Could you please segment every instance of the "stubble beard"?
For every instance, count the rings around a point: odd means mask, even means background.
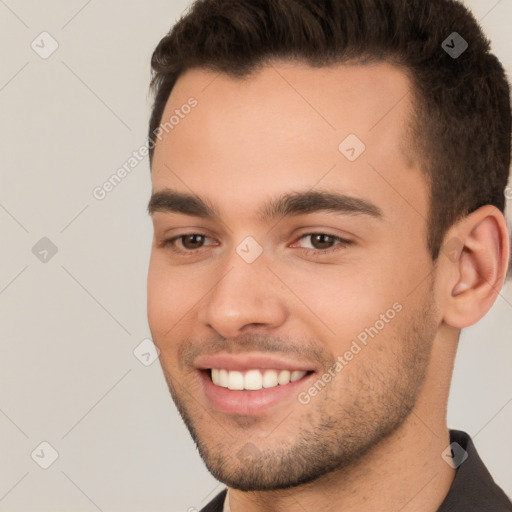
[[[190,393],[180,386],[180,392],[174,384],[176,380],[162,367],[172,398],[206,466],[215,478],[232,488],[244,491],[267,491],[285,489],[309,483],[332,472],[343,470],[352,466],[374,447],[395,432],[407,419],[415,404],[426,375],[432,345],[437,329],[434,323],[432,295],[430,292],[427,303],[411,317],[402,322],[402,329],[386,340],[386,344],[393,344],[395,356],[382,366],[374,365],[370,359],[351,374],[349,381],[352,399],[347,403],[335,388],[336,379],[343,379],[345,370],[324,389],[306,405],[296,405],[301,416],[298,422],[293,412],[287,419],[288,426],[296,422],[294,441],[280,440],[271,448],[257,442],[253,444],[246,429],[258,423],[258,418],[235,418],[224,431],[215,424],[208,413],[202,414],[194,400],[188,397]],[[240,432],[240,439],[230,437],[226,430]],[[308,413],[304,413],[304,407],[309,407]],[[359,365],[355,360],[349,365]],[[348,388],[344,383],[342,393]]]

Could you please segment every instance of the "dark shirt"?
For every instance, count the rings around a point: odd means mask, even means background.
[[[450,430],[450,443],[457,442],[467,453],[467,457],[457,469],[455,476],[449,491],[437,512],[512,512],[512,503],[500,487],[496,484],[479,456],[469,435],[462,431]],[[222,512],[227,489],[220,493],[209,503],[199,512]]]

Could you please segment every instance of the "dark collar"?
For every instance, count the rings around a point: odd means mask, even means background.
[[[220,493],[199,512],[223,512],[224,503],[227,491],[227,489],[225,489]]]
[[[467,452],[467,457],[457,469],[456,474],[449,491],[446,497],[437,512],[453,512],[457,511],[472,512],[507,512],[512,511],[512,503],[503,491],[494,481],[478,454],[471,438],[466,432],[455,430],[450,430],[450,443],[456,443]]]

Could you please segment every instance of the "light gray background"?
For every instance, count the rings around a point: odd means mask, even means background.
[[[183,0],[139,2],[86,0],[56,1],[0,0],[1,69],[0,74],[1,143],[0,202],[1,257],[0,263],[0,452],[0,511],[183,511],[201,508],[222,486],[207,472],[172,403],[158,362],[146,367],[133,355],[134,348],[150,335],[146,317],[146,277],[152,233],[151,222],[145,211],[150,192],[150,178],[147,157],[102,202],[93,197],[92,190],[107,180],[145,141],[150,104],[147,94],[150,56],[155,46],[190,2]],[[512,396],[512,286],[509,282],[484,320],[464,332],[457,357],[449,406],[449,427],[467,430],[496,481],[512,496],[511,456]],[[512,66],[511,0],[467,2],[493,42],[493,48],[510,73]],[[45,471],[30,456],[43,440],[50,443],[59,453],[57,460]],[[46,30],[59,44],[58,50],[44,60],[30,46]],[[46,264],[35,257],[31,248],[43,237],[48,237],[59,250]],[[38,460],[50,456],[43,449]]]

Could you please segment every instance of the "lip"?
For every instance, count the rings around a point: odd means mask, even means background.
[[[214,356],[202,356],[197,358],[194,365],[198,370],[217,369],[224,369],[230,371],[244,371],[252,369],[295,370],[306,371],[315,371],[314,365],[302,362],[297,362],[271,355],[248,354],[219,354]]]
[[[310,380],[316,377],[316,372],[309,373],[300,379],[285,385],[280,385],[270,388],[263,388],[259,390],[231,390],[214,384],[211,379],[209,370],[198,370],[199,376],[205,396],[212,407],[216,410],[222,413],[243,416],[250,416],[262,414],[278,407],[283,408],[286,401],[292,400],[296,401],[301,388],[306,389]],[[261,368],[261,366],[256,366],[256,368]],[[249,368],[255,368],[254,365]]]

